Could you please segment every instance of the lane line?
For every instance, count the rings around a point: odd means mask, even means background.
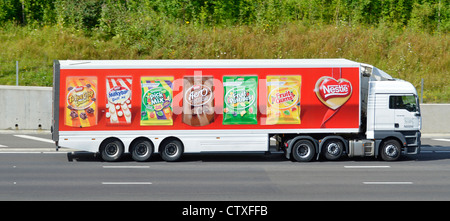
[[[410,185],[414,183],[412,182],[363,182],[363,184],[372,185]]]
[[[450,151],[446,151],[436,150],[421,150],[420,153],[450,153]]]
[[[433,139],[431,140],[439,141],[450,142],[450,139]]]
[[[368,169],[373,168],[389,168],[392,166],[344,166],[344,168],[353,169],[365,169],[370,168]]]
[[[149,185],[153,183],[150,182],[102,182],[103,185]]]
[[[66,154],[69,152],[51,152],[43,151],[45,152],[39,151],[0,151],[0,154]]]
[[[4,148],[9,146],[1,145],[0,143],[0,148]]]
[[[50,139],[48,139],[37,137],[26,135],[14,135],[14,136],[22,138],[34,140],[44,142],[50,143],[54,143],[54,141]]]
[[[1,151],[0,154],[39,154],[42,152],[38,152],[22,151],[23,152],[15,151]]]
[[[103,166],[103,168],[112,168],[117,169],[117,168],[121,169],[125,168],[127,169],[131,168],[132,169],[136,168],[139,169],[146,168],[150,168],[150,166]]]

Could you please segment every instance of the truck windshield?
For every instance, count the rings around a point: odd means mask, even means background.
[[[403,95],[399,96],[395,95],[397,96],[390,96],[389,108],[392,109],[405,109],[410,112],[418,112],[419,110],[419,108],[417,104],[417,100],[415,96],[413,95]]]

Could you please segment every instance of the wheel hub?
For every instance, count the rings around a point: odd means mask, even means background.
[[[328,145],[327,148],[327,152],[332,155],[337,155],[339,153],[339,149],[340,149],[338,145],[336,143],[332,143]]]
[[[178,147],[174,144],[169,144],[165,149],[166,154],[171,156],[176,155],[178,151]]]
[[[387,156],[394,157],[398,154],[397,148],[393,145],[388,145],[385,149],[385,153]]]
[[[304,157],[308,155],[309,153],[309,149],[307,145],[302,145],[298,148],[298,152],[297,150],[299,156]]]
[[[118,153],[118,146],[114,144],[108,144],[106,147],[106,153],[111,156],[112,156]]]
[[[145,155],[148,151],[148,150],[147,146],[143,145],[139,145],[138,147],[137,145],[136,153],[139,155]]]

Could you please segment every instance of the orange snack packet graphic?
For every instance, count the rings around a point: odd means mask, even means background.
[[[66,99],[64,111],[64,117],[65,125],[73,127],[88,127],[97,125],[97,120],[98,116],[97,112],[97,77],[66,77]]]
[[[267,76],[267,115],[266,124],[301,124],[300,113],[300,98],[301,80],[301,76]]]

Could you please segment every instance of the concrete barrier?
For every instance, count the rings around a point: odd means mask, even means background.
[[[438,133],[450,134],[450,104],[422,104],[420,105],[422,117],[422,130],[421,130],[423,134]]]
[[[50,130],[52,114],[52,88],[50,87],[12,86],[0,86],[0,130]]]
[[[50,130],[52,114],[52,88],[50,87],[7,86],[0,86],[0,130]],[[422,122],[422,134],[437,133],[450,133],[450,104],[421,104]]]

